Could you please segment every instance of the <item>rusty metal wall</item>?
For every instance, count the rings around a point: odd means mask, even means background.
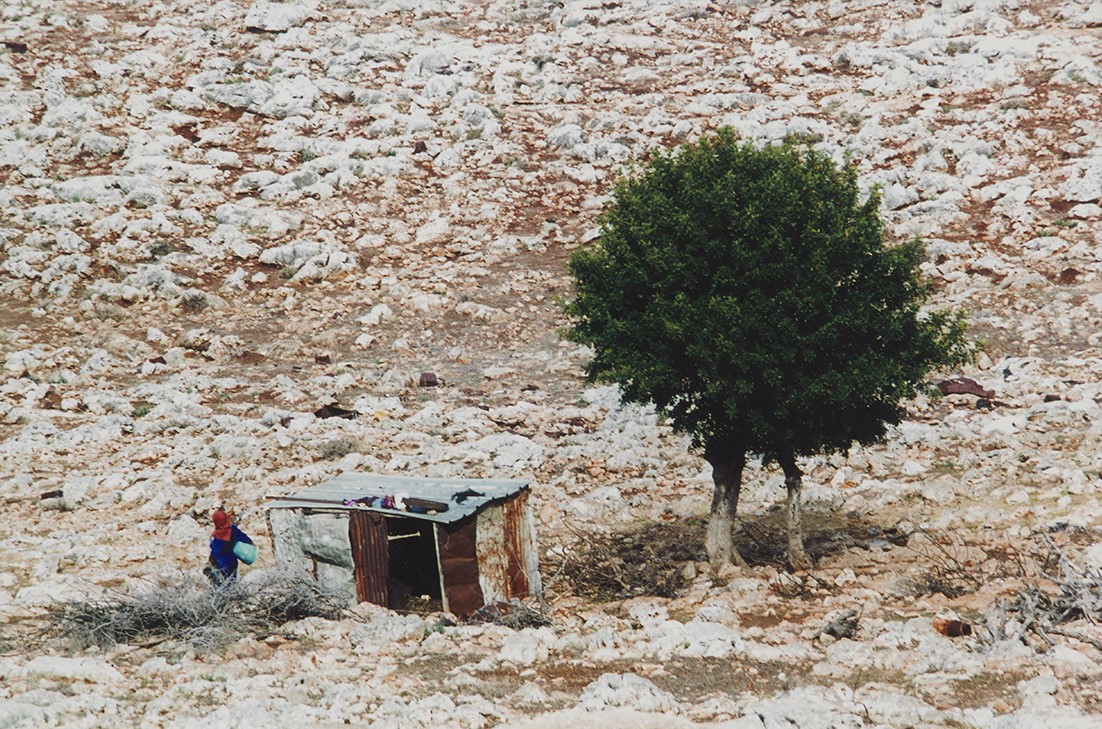
[[[527,597],[530,593],[530,586],[525,557],[527,536],[526,519],[528,492],[524,491],[503,503],[504,518],[503,523],[504,537],[503,541],[507,559],[506,584],[508,593],[507,597]]]
[[[490,603],[507,600],[510,594],[508,571],[508,561],[504,540],[504,512],[501,503],[484,508],[478,514],[477,519],[476,552],[479,564],[479,579],[486,602]]]
[[[389,576],[389,557],[388,532],[384,517],[380,513],[365,511],[351,511],[349,521],[349,537],[354,565],[358,601],[380,605],[384,607],[388,605],[387,581]]]
[[[436,525],[442,583],[447,607],[450,612],[462,618],[467,617],[483,606],[485,602],[479,579],[479,563],[476,551],[477,533],[477,518],[472,516],[455,523]]]

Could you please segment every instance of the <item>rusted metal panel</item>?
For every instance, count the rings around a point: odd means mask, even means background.
[[[525,557],[527,528],[527,492],[525,491],[503,503],[503,539],[506,561],[508,597],[527,597],[530,593],[530,586]]]
[[[528,591],[530,596],[542,596],[543,592],[542,580],[539,570],[539,554],[534,511],[527,499],[527,492],[525,492],[523,514],[520,521],[521,531],[521,557],[528,580]]]
[[[477,516],[476,551],[479,564],[479,580],[487,604],[507,600],[510,593],[508,574],[508,560],[506,554],[503,525],[504,517],[501,503],[484,508]]]
[[[437,539],[444,596],[449,611],[460,617],[467,617],[485,604],[483,593],[479,581],[479,564],[476,552],[477,532],[477,519],[473,516],[459,522],[437,525]]]
[[[389,576],[389,563],[388,532],[384,517],[379,513],[367,511],[352,511],[349,520],[349,532],[358,599],[362,602],[368,602],[386,607],[388,603],[387,581]]]

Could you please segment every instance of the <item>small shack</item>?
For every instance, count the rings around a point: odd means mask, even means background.
[[[347,593],[351,601],[368,602],[396,609],[407,609],[412,601],[428,598],[429,606],[464,617],[491,603],[542,594],[533,516],[528,503],[529,481],[509,480],[414,478],[347,472],[318,485],[278,498],[266,505],[276,560],[282,568],[308,572],[325,588]]]

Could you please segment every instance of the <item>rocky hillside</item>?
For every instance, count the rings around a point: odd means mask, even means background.
[[[1102,721],[1102,634],[1082,617],[1099,609],[1102,560],[1100,324],[1102,320],[1102,4],[1072,0],[789,1],[699,0],[321,0],[236,2],[13,0],[0,7],[0,398],[0,727],[377,726],[381,727],[602,726],[1098,727]],[[924,237],[938,304],[964,308],[982,351],[960,392],[914,402],[911,418],[882,445],[806,463],[812,573],[789,575],[772,543],[783,487],[776,471],[752,467],[742,503],[749,572],[709,575],[694,548],[711,492],[708,466],[648,409],[620,406],[614,389],[588,387],[581,376],[587,352],[558,338],[570,250],[591,240],[611,183],[626,164],[726,124],[753,141],[801,140],[857,165],[865,185],[879,185],[891,238]],[[262,502],[344,471],[533,479],[551,626],[444,625],[435,618],[363,608],[343,620],[302,619],[273,637],[244,637],[222,654],[202,654],[175,642],[79,651],[38,632],[57,601],[100,599],[199,572],[214,504],[231,506],[263,551],[253,576],[275,567]],[[594,597],[571,575],[586,542],[614,550],[602,533],[644,528],[607,559],[612,571],[657,538],[677,560],[678,588],[663,598],[645,584]],[[1046,624],[1043,608],[1062,599],[1073,608]],[[324,405],[356,411],[353,419],[315,417]],[[419,387],[422,372],[435,373],[439,387]]]

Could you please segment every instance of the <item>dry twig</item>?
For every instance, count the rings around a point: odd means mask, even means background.
[[[549,549],[544,560],[551,574],[549,583],[561,585],[578,595],[598,600],[608,601],[646,595],[661,597],[674,597],[688,582],[684,566],[702,559],[702,535],[697,535],[695,524],[649,524],[635,530],[609,533],[585,532],[566,522],[564,526],[571,539]]]
[[[1033,539],[1038,548],[1032,558],[1040,567],[1036,571],[1049,585],[1044,587],[1036,581],[1020,589],[1008,600],[1000,600],[985,614],[986,634],[981,637],[987,643],[1016,638],[1028,644],[1027,636],[1033,635],[1041,639],[1047,647],[1055,643],[1051,635],[1061,635],[1088,643],[1102,651],[1102,640],[1063,626],[1073,621],[1084,620],[1095,626],[1102,617],[1102,569],[1081,566],[1067,557],[1048,533],[1034,532]]]
[[[916,590],[923,593],[941,593],[950,599],[979,590],[983,584],[973,557],[969,553],[969,546],[958,537],[946,534],[939,534],[924,530],[916,530],[915,535],[920,535],[924,539],[908,541],[907,548],[919,554],[933,566],[922,578],[911,580]]]

